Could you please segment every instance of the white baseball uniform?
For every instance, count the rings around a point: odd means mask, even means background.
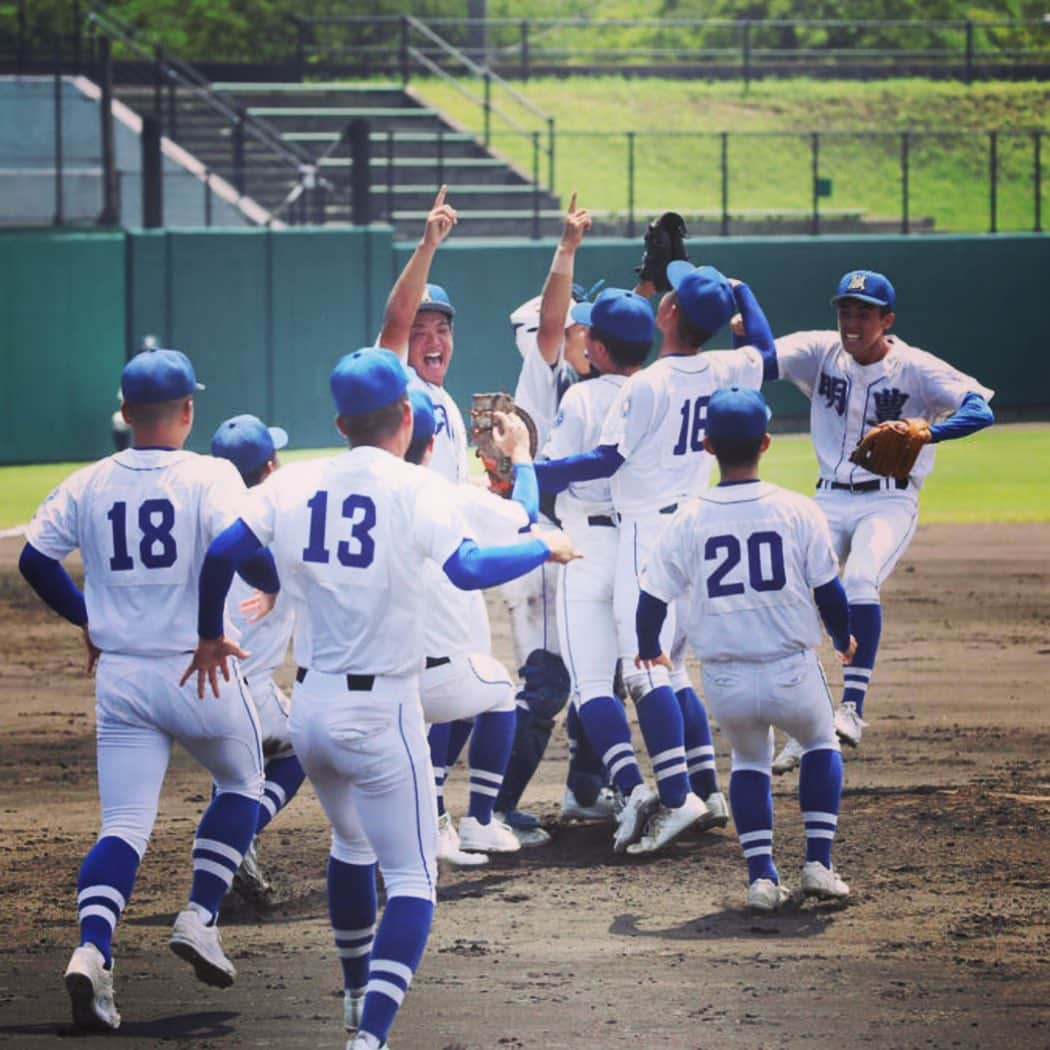
[[[613,695],[613,682],[619,653],[613,611],[618,528],[609,479],[573,483],[557,497],[556,512],[563,527],[584,557],[563,566],[558,586],[558,624],[561,649],[573,683],[573,700],[577,704],[596,697]],[[603,375],[574,386],[566,392],[542,453],[549,459],[559,459],[586,451],[598,445],[606,415],[627,379],[622,375]]]
[[[302,602],[296,612],[304,628],[296,631],[297,674],[290,725],[295,750],[333,827],[333,857],[347,863],[366,866],[378,859],[389,895],[435,899],[436,800],[419,692],[424,591],[419,585],[427,560],[442,565],[457,550],[468,529],[447,498],[446,486],[429,473],[375,447],[358,447],[328,459],[288,465],[251,492],[243,519],[262,544],[272,549],[283,578],[289,577]]]
[[[889,335],[891,349],[881,361],[861,366],[843,349],[838,331],[797,332],[775,341],[780,377],[794,383],[811,401],[810,426],[820,472],[816,500],[827,516],[836,553],[845,564],[843,582],[850,602],[877,602],[881,583],[887,578],[913,537],[918,517],[918,490],[934,465],[935,447],[928,444],[920,453],[908,483],[873,474],[849,461],[850,453],[866,430],[884,421],[919,416],[933,423],[956,411],[969,391],[991,400],[994,391],[932,355]]]
[[[614,604],[624,681],[636,699],[657,686],[672,683],[677,690],[688,685],[673,608],[669,610],[663,633],[664,649],[675,661],[675,674],[669,678],[663,666],[644,672],[636,671],[633,662],[636,651],[635,614],[638,602],[640,569],[680,502],[707,489],[713,460],[703,449],[707,403],[715,389],[731,385],[759,389],[763,375],[763,361],[758,349],[747,347],[738,350],[664,356],[629,378],[607,413],[599,444],[615,446],[624,461],[610,480],[613,503],[621,516]]]
[[[197,699],[195,681],[177,685],[197,641],[197,580],[209,542],[239,515],[245,495],[244,483],[231,463],[186,451],[128,449],[79,470],[55,489],[38,511],[27,531],[27,542],[46,556],[59,561],[79,547],[85,565],[85,598],[91,639],[102,652],[96,674],[97,755],[103,836],[121,837],[142,857],[151,833],[173,739],[209,771],[218,790],[258,799],[262,789],[261,738],[254,708],[236,674],[230,683],[219,681],[220,697],[204,703]]]
[[[447,480],[455,484],[466,482],[469,478],[467,455],[467,434],[462,415],[455,401],[445,388],[420,379],[413,369],[406,365],[413,382],[419,384],[433,401],[436,425],[434,437],[434,447],[429,467]]]
[[[706,700],[733,747],[733,768],[769,772],[772,755],[771,725],[781,727],[797,738],[806,750],[821,748],[838,749],[828,691],[815,651],[823,635],[811,591],[837,578],[837,565],[826,520],[812,500],[763,481],[719,485],[681,507],[670,521],[641,571],[641,587],[666,604],[678,600],[689,640],[701,662]]]

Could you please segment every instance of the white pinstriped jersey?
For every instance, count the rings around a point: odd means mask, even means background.
[[[424,567],[425,606],[424,611],[424,655],[431,657],[457,656],[472,653],[488,653],[491,648],[491,632],[484,598],[481,590],[465,591],[454,586],[439,565],[431,562]],[[483,546],[514,544],[525,538],[519,532],[529,524],[524,507],[515,501],[501,498],[471,482],[456,486],[443,486],[445,497],[461,514],[468,530],[467,535]]]
[[[628,378],[620,375],[602,375],[571,387],[565,394],[543,450],[544,457],[557,459],[587,451],[599,445],[606,416]],[[588,515],[610,513],[614,510],[610,479],[597,479],[589,482],[575,482],[557,496],[556,512],[560,518],[568,514]]]
[[[271,547],[283,582],[287,578],[301,601],[297,608],[296,658],[300,665],[323,672],[398,675],[416,674],[422,667],[423,565],[428,559],[443,565],[467,534],[466,524],[447,498],[446,485],[426,470],[407,463],[376,447],[357,447],[328,459],[289,464],[250,492],[243,519],[263,545]]]
[[[703,449],[707,403],[715,389],[731,385],[759,389],[763,375],[763,360],[757,348],[745,347],[738,350],[702,352],[694,355],[662,357],[629,378],[607,414],[599,444],[615,446],[625,461],[612,477],[612,495],[617,512],[634,517],[656,513],[660,508],[701,492],[708,486],[713,459]]]
[[[428,467],[453,484],[461,484],[469,479],[466,430],[463,418],[455,401],[445,388],[421,380],[412,368],[408,367],[412,382],[421,386],[433,401],[436,423],[433,454]]]
[[[811,590],[835,579],[839,570],[825,516],[813,500],[762,481],[717,486],[681,507],[664,531],[642,569],[641,587],[667,604],[686,593],[686,634],[701,662],[734,660],[767,661],[819,646],[822,632]]]
[[[92,641],[104,652],[150,656],[192,652],[197,645],[198,576],[208,545],[241,511],[246,492],[242,479],[230,462],[182,450],[127,449],[78,471],[56,488],[39,509],[27,530],[27,541],[48,557],[60,560],[79,547],[85,568],[85,598]]]
[[[995,392],[931,354],[890,335],[891,350],[880,362],[861,366],[843,349],[838,331],[799,331],[775,341],[780,377],[794,383],[811,401],[810,427],[821,479],[855,484],[878,476],[850,462],[849,454],[866,431],[884,421],[919,416],[933,423],[957,410],[968,391],[990,400]],[[923,448],[910,475],[917,488],[934,466],[935,447],[930,443]]]
[[[576,372],[565,360],[561,349],[553,366],[545,361],[536,345],[532,345],[525,352],[514,396],[515,402],[527,412],[536,424],[538,439],[537,448],[543,449],[559,411],[559,406],[565,394],[578,379]]]
[[[254,593],[254,589],[242,578],[235,576],[227,598],[227,626],[224,634],[250,654],[240,662],[242,673],[247,678],[269,674],[281,666],[286,655],[294,624],[294,603],[288,589],[283,583],[272,610],[255,623],[247,623],[247,616],[240,611],[240,604]]]

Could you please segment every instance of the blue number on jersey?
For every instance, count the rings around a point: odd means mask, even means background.
[[[169,567],[175,563],[177,556],[177,544],[172,534],[175,518],[174,506],[167,498],[145,500],[139,508],[137,518],[142,537],[139,547],[139,556],[143,565],[149,569]],[[110,509],[106,516],[112,525],[113,555],[110,560],[110,570],[115,571],[128,571],[134,569],[134,562],[128,551],[127,534],[127,507],[125,501],[117,501]]]
[[[783,589],[786,579],[782,537],[778,533],[771,531],[758,531],[750,535],[747,540],[748,581],[755,591],[773,591]],[[707,594],[711,598],[743,594],[746,588],[743,582],[724,582],[726,577],[741,561],[741,542],[732,534],[708,537],[704,550],[705,561],[717,560],[721,551],[725,551],[725,557],[707,579]],[[763,550],[768,551],[768,576],[763,563]]]
[[[342,517],[352,521],[360,511],[360,519],[353,522],[350,532],[351,537],[356,541],[357,549],[353,551],[349,542],[342,540],[337,544],[337,559],[343,566],[363,568],[371,564],[374,558],[375,546],[371,531],[376,523],[376,508],[371,498],[352,493],[342,503]],[[326,564],[330,561],[330,553],[325,544],[326,517],[328,504],[328,491],[318,490],[306,504],[311,509],[308,546],[303,550],[303,561]]]
[[[682,423],[676,444],[673,450],[673,455],[683,455],[688,451],[698,452],[703,451],[704,427],[709,396],[699,396],[693,401],[686,400],[682,405],[681,409]]]

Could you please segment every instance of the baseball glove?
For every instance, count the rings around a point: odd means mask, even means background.
[[[635,269],[640,280],[651,282],[657,290],[663,292],[671,289],[666,274],[667,265],[672,261],[689,259],[683,243],[687,233],[683,217],[677,213],[667,212],[650,223],[645,234],[644,249],[641,265]]]
[[[849,457],[852,462],[873,473],[902,480],[907,479],[923,446],[931,440],[929,425],[923,418],[911,418],[884,422],[866,432]]]
[[[501,412],[519,417],[528,431],[530,455],[535,456],[538,443],[538,435],[535,423],[526,411],[516,404],[511,396],[504,392],[488,392],[473,394],[471,408],[472,432],[477,457],[481,460],[489,479],[490,490],[509,498],[513,487],[514,475],[512,462],[496,445],[494,439],[494,412]]]

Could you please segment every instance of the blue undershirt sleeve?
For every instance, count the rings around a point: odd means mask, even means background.
[[[462,590],[475,590],[501,584],[522,575],[547,561],[550,553],[548,547],[541,540],[536,539],[512,545],[481,548],[472,540],[464,539],[457,550],[444,562],[443,569],[446,575],[456,587]]]
[[[749,287],[744,283],[734,286],[734,297],[741,314],[745,329],[745,338],[734,336],[734,349],[744,345],[753,345],[760,353],[764,363],[763,383],[779,378],[779,369],[777,360],[773,333],[763,310]]]
[[[651,660],[660,656],[662,650],[659,637],[667,612],[667,604],[646,591],[640,591],[636,612],[636,630],[638,642],[638,656],[644,659]]]
[[[561,459],[540,461],[535,464],[535,471],[539,487],[542,492],[562,492],[570,483],[611,477],[625,460],[614,445],[603,445],[587,452],[565,457]]]
[[[280,589],[280,583],[273,555],[269,549],[263,549],[250,556],[237,567],[237,574],[251,586],[268,594],[276,594]]]
[[[45,555],[27,542],[20,555],[19,570],[28,583],[41,599],[54,611],[80,628],[87,623],[87,614],[84,596],[60,562]]]
[[[514,466],[514,485],[511,495],[512,499],[522,505],[526,512],[530,523],[534,523],[538,520],[539,508],[539,489],[535,470],[531,464],[519,464]]]
[[[813,594],[823,623],[837,651],[844,652],[849,649],[850,633],[848,599],[839,577],[835,577],[827,583],[814,589]]]
[[[958,410],[942,422],[934,424],[930,427],[932,443],[960,438],[976,432],[994,423],[994,414],[986,399],[976,392],[968,392]]]
[[[226,598],[235,572],[239,565],[262,548],[260,541],[242,519],[238,519],[214,539],[209,547],[202,566],[199,583],[198,634],[203,639],[215,639],[223,635],[223,614]]]

